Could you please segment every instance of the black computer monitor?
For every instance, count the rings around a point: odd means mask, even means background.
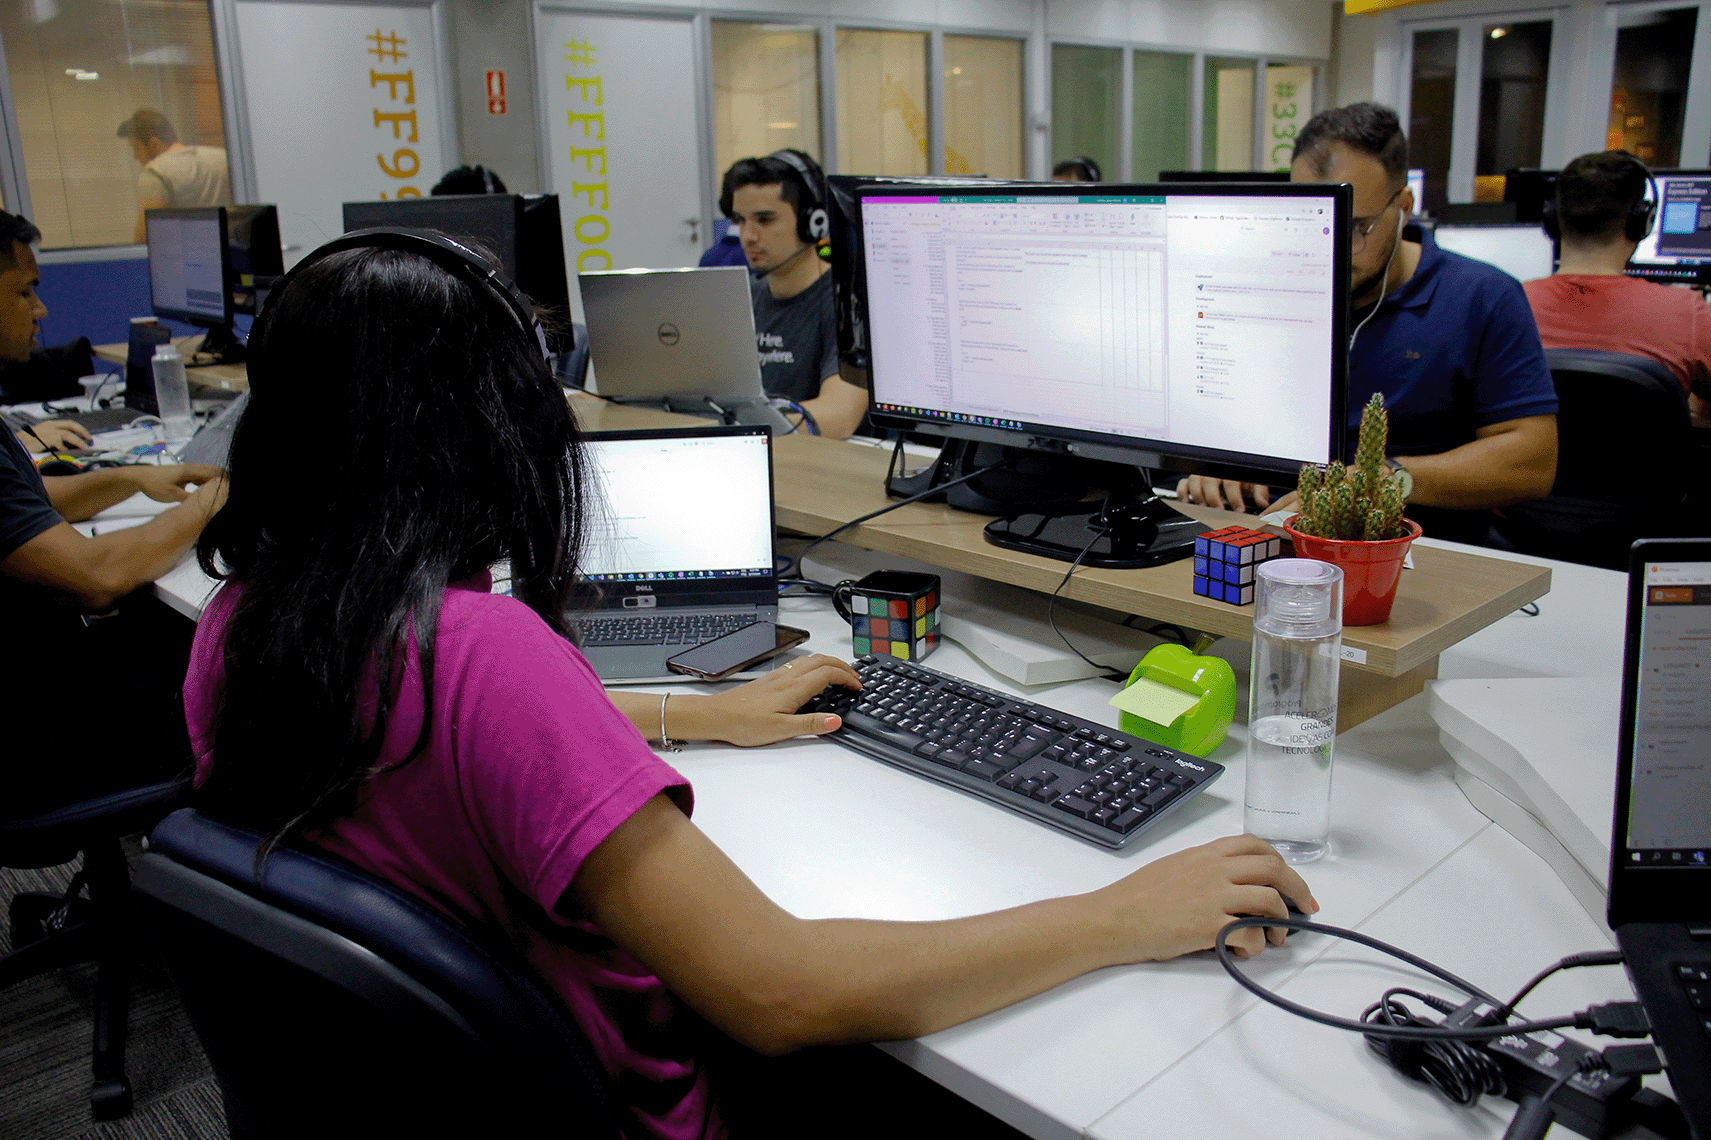
[[[269,205],[235,205],[210,207],[153,209],[145,212],[152,310],[156,315],[208,328],[200,350],[218,362],[233,363],[243,360],[243,345],[236,339],[232,326],[235,315],[256,313],[258,293],[284,273],[276,207]]]
[[[497,194],[489,195],[449,195],[374,202],[346,202],[342,208],[345,231],[382,227],[429,229],[478,242],[498,257],[505,273],[545,314],[549,348],[555,352],[569,351],[571,344],[569,301],[558,196]]]
[[[1286,171],[1159,171],[1158,181],[1162,183],[1273,183],[1290,181],[1290,173]]]
[[[1687,284],[1703,288],[1711,285],[1711,169],[1665,169],[1653,171],[1660,206],[1651,233],[1640,242],[1626,270],[1628,275],[1662,282]]]
[[[1350,189],[1347,185],[1248,183],[959,188],[951,194],[903,187],[865,187],[857,193],[871,360],[872,422],[999,451],[1014,475],[980,490],[988,503],[1018,488],[1020,509],[987,510],[1014,516],[986,528],[990,542],[1093,565],[1148,566],[1184,555],[1202,526],[1153,497],[1142,467],[1292,480],[1301,465],[1342,458],[1345,436]],[[986,461],[947,446],[948,475],[979,469]],[[1072,483],[1083,480],[1108,492],[1102,503],[1081,503]]]
[[[1513,168],[1505,173],[1504,202],[1513,203],[1515,208],[1514,221],[1518,223],[1537,223],[1542,221],[1545,201],[1554,200],[1556,181],[1559,171],[1534,168]]]

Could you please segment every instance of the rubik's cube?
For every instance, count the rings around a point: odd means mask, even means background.
[[[1193,588],[1195,594],[1237,605],[1248,605],[1254,601],[1255,570],[1259,564],[1279,556],[1281,549],[1281,539],[1269,533],[1233,525],[1195,537],[1193,566]]]
[[[870,591],[853,593],[850,598],[853,654],[857,656],[872,654],[891,656],[903,660],[922,660],[937,647],[939,640],[939,593],[937,578],[933,576],[933,587],[914,593],[881,593]]]

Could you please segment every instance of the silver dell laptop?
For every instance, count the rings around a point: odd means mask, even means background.
[[[731,422],[768,425],[781,435],[792,431],[791,425],[772,405],[763,388],[754,326],[750,276],[741,266],[703,268],[610,270],[578,274],[598,395],[620,402],[646,404],[688,414],[717,415]]]
[[[713,426],[701,428],[592,433],[585,437],[593,482],[576,622],[581,650],[604,682],[685,681],[666,669],[667,658],[757,620],[777,620],[771,433],[757,426]]]

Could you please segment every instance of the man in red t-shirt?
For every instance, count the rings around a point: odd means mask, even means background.
[[[1561,234],[1561,258],[1555,275],[1524,283],[1544,347],[1594,349],[1649,357],[1668,367],[1686,387],[1695,419],[1711,416],[1711,309],[1696,291],[1623,276],[1639,240],[1628,236],[1625,220],[1632,206],[1644,198],[1649,177],[1641,161],[1621,150],[1579,156],[1564,167],[1557,180],[1557,210]]]

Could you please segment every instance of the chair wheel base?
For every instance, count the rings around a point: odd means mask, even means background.
[[[91,1089],[90,1100],[93,1118],[98,1121],[109,1121],[119,1119],[129,1115],[133,1106],[132,1090],[127,1079],[122,1078],[114,1081],[97,1082]]]

